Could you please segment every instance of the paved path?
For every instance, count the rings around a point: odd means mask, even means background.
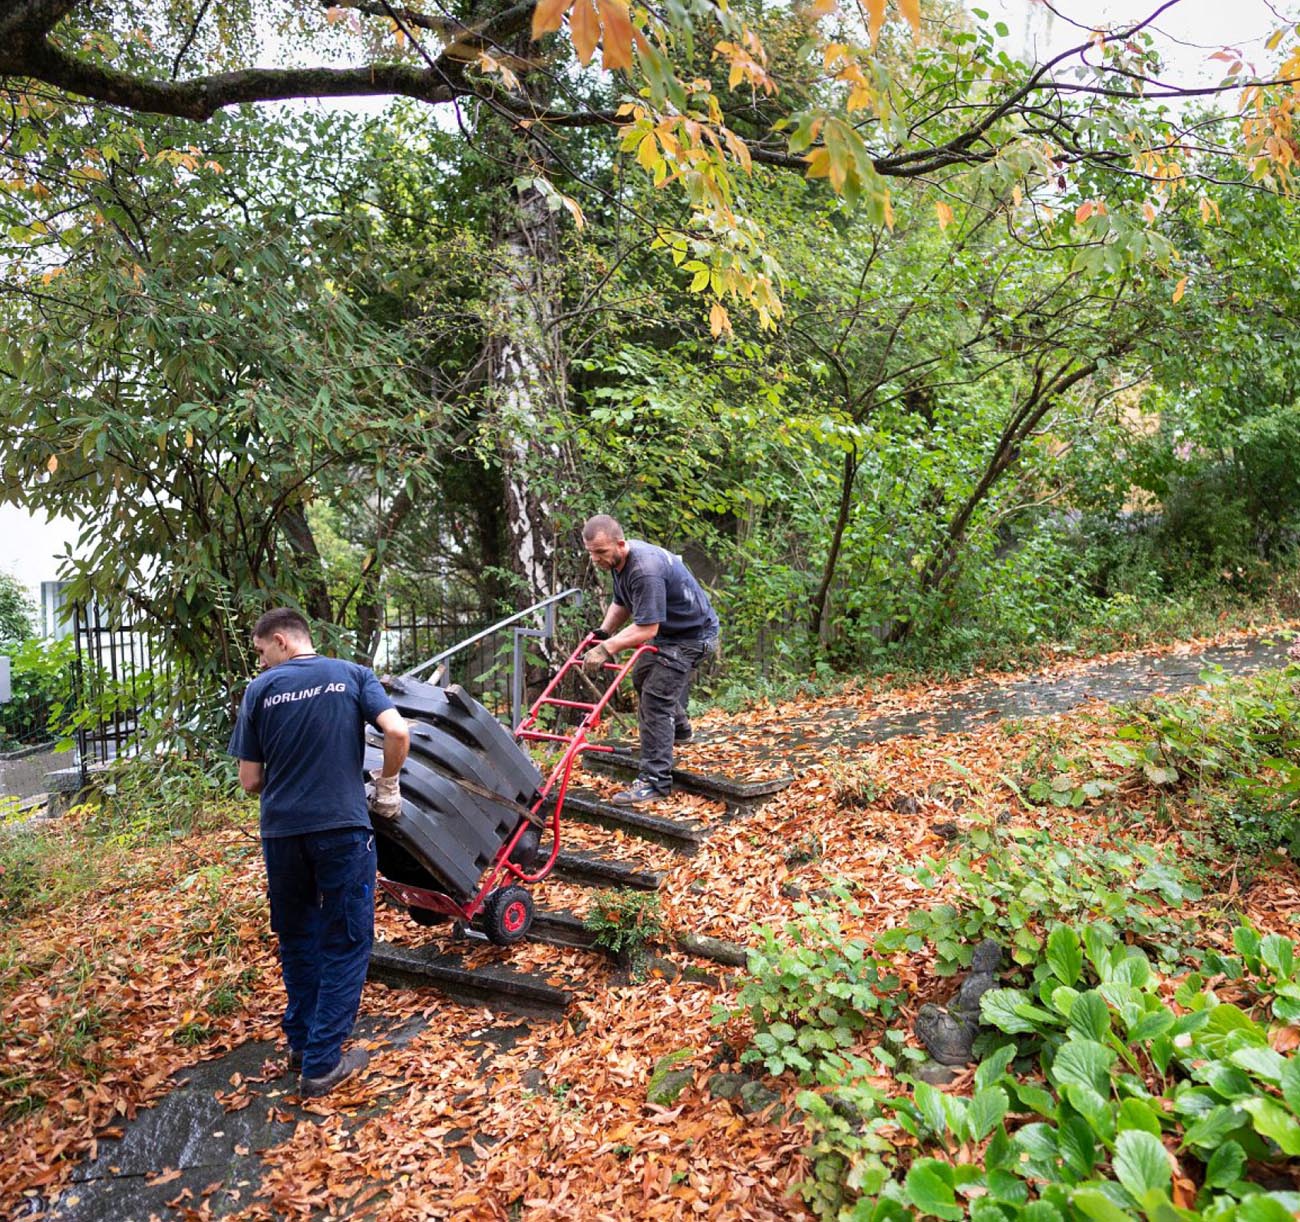
[[[779,754],[788,757],[835,745],[850,747],[901,736],[935,736],[966,731],[995,720],[1034,718],[1065,712],[1097,699],[1118,706],[1160,693],[1171,693],[1198,685],[1205,670],[1217,666],[1236,676],[1286,666],[1289,640],[1255,637],[1201,650],[1131,656],[1117,661],[1101,661],[1067,675],[1033,675],[1007,680],[989,679],[954,695],[939,695],[932,705],[895,713],[874,714],[859,707],[846,707],[788,721],[779,745]],[[889,701],[885,692],[880,703]]]

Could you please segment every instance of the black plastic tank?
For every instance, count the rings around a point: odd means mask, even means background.
[[[444,892],[463,905],[477,892],[483,873],[527,814],[543,781],[538,768],[508,730],[458,685],[445,688],[404,677],[386,680],[386,687],[398,710],[408,719],[411,735],[410,753],[400,775],[402,814],[395,820],[374,820],[380,873],[393,881]],[[381,736],[371,731],[367,734],[366,770],[377,770],[382,763]]]

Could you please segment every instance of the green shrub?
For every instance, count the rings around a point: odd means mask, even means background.
[[[970,1217],[975,1222],[1122,1222],[1127,1218],[1286,1222],[1300,1206],[1300,1193],[1276,1188],[1300,1150],[1300,1058],[1272,1049],[1266,1022],[1293,1023],[1300,1014],[1295,948],[1289,939],[1238,928],[1234,940],[1241,958],[1215,956],[1205,969],[1225,978],[1234,1002],[1224,1001],[1198,973],[1172,983],[1159,977],[1144,955],[1095,926],[1054,928],[1035,972],[1036,990],[996,988],[982,997],[983,1019],[994,1031],[968,1097],[949,1095],[921,1081],[894,1098],[872,1086],[873,1065],[845,1058],[820,1092],[804,1091],[798,1100],[810,1138],[811,1176],[797,1187],[818,1217],[851,1220]],[[1177,1151],[1179,1180],[1175,1182],[1171,1151]]]
[[[623,889],[616,891],[604,891],[596,894],[584,925],[595,934],[595,944],[614,954],[635,956],[641,953],[647,944],[663,933],[663,921],[658,893]]]
[[[11,661],[12,702],[0,705],[0,749],[49,740],[65,733],[72,704],[74,645],[70,639],[47,643],[30,636],[8,651]]]
[[[1056,922],[1093,918],[1117,937],[1127,935],[1161,945],[1163,953],[1179,959],[1188,953],[1195,926],[1163,910],[1200,897],[1201,891],[1177,863],[1165,860],[1157,849],[1142,844],[1117,842],[1115,848],[1082,844],[1060,845],[1044,830],[1010,829],[988,842],[988,833],[977,833],[981,844],[961,846],[945,863],[926,858],[912,873],[925,887],[936,888],[946,879],[954,883],[952,901],[910,912],[907,924],[883,934],[876,944],[877,952],[919,951],[927,941],[937,952],[935,970],[945,976],[970,965],[973,945],[990,937],[1007,947],[1016,963],[1033,963],[1041,953],[1045,930]]]
[[[741,1060],[762,1063],[772,1075],[792,1070],[804,1081],[812,1080],[824,1059],[854,1044],[874,1012],[886,1018],[896,1012],[892,993],[899,984],[870,953],[869,945],[863,938],[846,938],[838,914],[861,919],[863,912],[843,888],[836,888],[836,909],[799,902],[794,908],[799,917],[779,932],[765,925],[757,928],[758,945],[749,952],[746,977],[733,1010],[720,1008],[714,1013],[717,1023],[744,1015],[755,1031],[753,1046],[745,1051]]]

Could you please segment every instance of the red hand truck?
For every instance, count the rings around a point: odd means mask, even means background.
[[[511,835],[503,843],[483,875],[478,891],[463,905],[448,894],[380,877],[379,886],[425,924],[448,918],[469,925],[479,917],[484,931],[494,944],[507,945],[523,940],[532,924],[534,908],[531,894],[525,885],[540,882],[550,874],[560,853],[561,817],[573,767],[584,751],[611,752],[613,747],[588,742],[588,736],[599,729],[603,713],[617,689],[643,654],[658,652],[652,644],[638,646],[624,662],[608,661],[600,667],[607,685],[593,701],[563,699],[553,694],[574,670],[582,671],[580,658],[597,640],[589,633],[560,667],[513,732],[520,751],[530,742],[562,744],[564,750]],[[584,714],[577,727],[567,734],[537,729],[539,717],[546,708],[574,710]],[[531,866],[513,859],[529,831],[541,832],[549,828],[551,839],[549,853],[539,865],[533,852]],[[542,815],[542,807],[555,795],[549,816]]]

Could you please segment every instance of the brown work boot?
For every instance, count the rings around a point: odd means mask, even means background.
[[[300,1096],[304,1098],[312,1098],[324,1096],[341,1083],[366,1067],[369,1061],[368,1053],[362,1048],[350,1048],[344,1052],[334,1069],[322,1076],[311,1078],[303,1076],[300,1081]]]

